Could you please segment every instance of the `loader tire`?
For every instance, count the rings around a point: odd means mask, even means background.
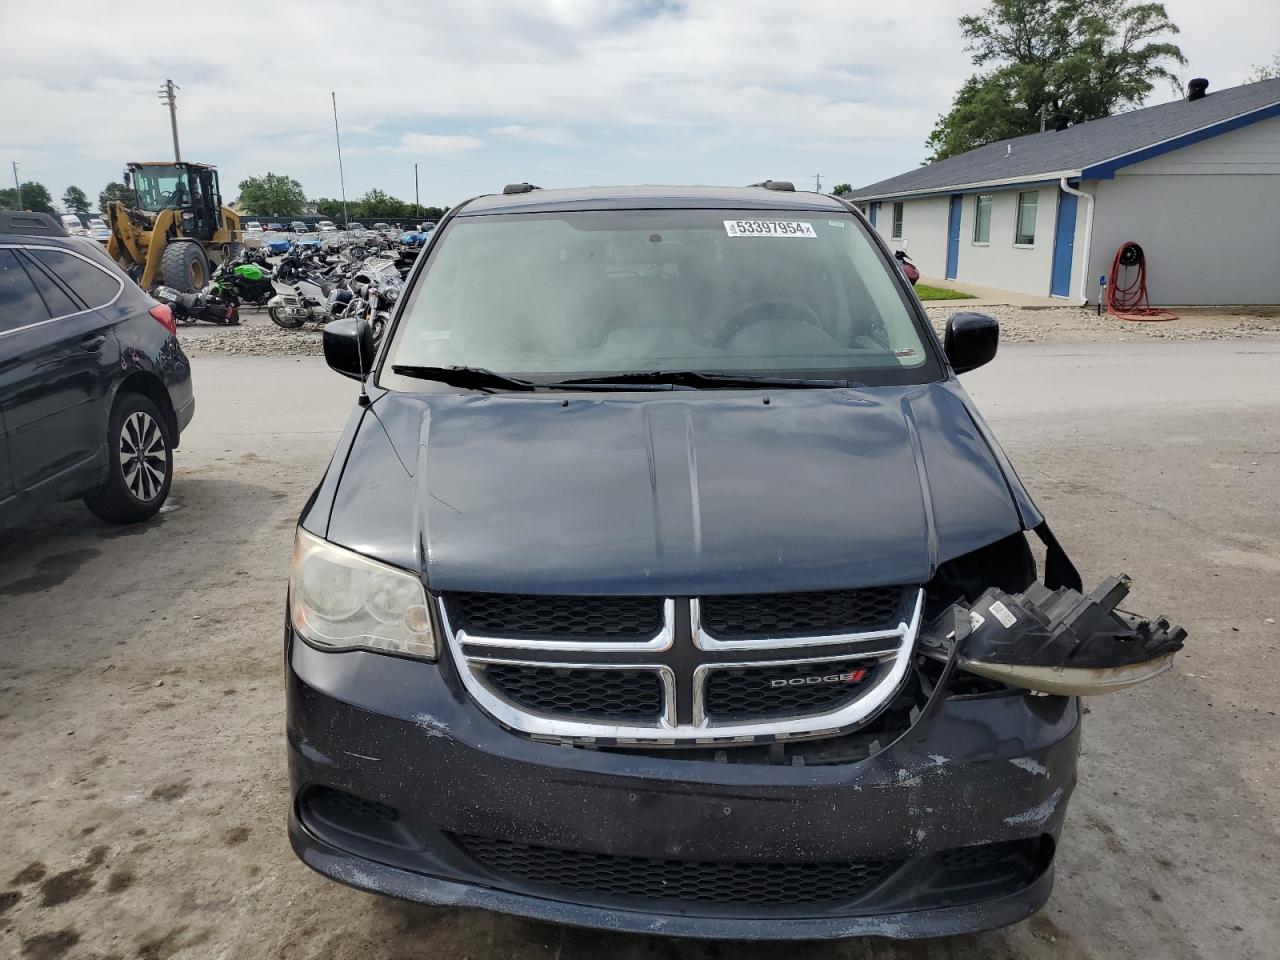
[[[206,254],[198,244],[193,242],[170,242],[163,253],[160,266],[161,283],[183,293],[192,293],[200,291],[209,282],[210,266]]]

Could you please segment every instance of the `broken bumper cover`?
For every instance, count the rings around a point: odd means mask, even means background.
[[[854,936],[927,937],[999,927],[1027,917],[1045,902],[1052,888],[1052,855],[1075,780],[1079,704],[1071,698],[1003,694],[934,699],[905,735],[863,761],[811,767],[693,761],[537,743],[505,730],[468,700],[447,667],[359,652],[325,654],[293,641],[288,655],[288,732],[292,797],[289,835],[299,858],[324,875],[359,888],[426,903],[477,907],[573,925],[694,937],[794,939]],[[810,867],[829,878],[834,864],[876,877],[850,897],[834,896],[821,883],[806,879],[793,899],[716,897],[716,879],[781,869],[789,881]],[[693,896],[652,895],[652,870],[693,884]],[[555,858],[565,856],[591,881],[555,880]],[[705,891],[695,872],[708,870]]]
[[[1087,696],[1119,691],[1147,681],[1167,671],[1186,638],[1186,631],[1162,617],[1153,621],[1116,609],[1131,589],[1128,576],[1106,578],[1088,595],[1064,585],[1052,590],[1039,582],[1014,595],[993,587],[985,591],[971,604],[956,602],[932,620],[922,632],[920,652],[946,662],[956,657],[960,666],[970,672],[1025,689],[1067,696]]]

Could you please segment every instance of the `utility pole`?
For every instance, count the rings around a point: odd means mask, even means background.
[[[18,175],[18,162],[12,161],[12,167],[17,199],[17,207],[20,212],[23,208],[23,203],[21,186]]]
[[[815,193],[822,193],[821,175],[820,173],[815,175]]]
[[[421,216],[421,211],[419,197],[419,165],[416,161],[414,165],[415,175],[415,217]]]
[[[343,228],[346,229],[348,220],[344,178],[337,111],[336,106],[336,93],[331,91],[335,128],[335,139],[337,148],[343,216]]]
[[[166,79],[159,91],[159,98],[161,102],[167,105],[170,113],[171,125],[175,162],[181,162],[178,132],[176,117],[176,90],[181,89],[170,79]]]

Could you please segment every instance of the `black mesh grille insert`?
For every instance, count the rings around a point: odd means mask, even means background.
[[[719,639],[823,635],[893,628],[897,625],[905,588],[896,586],[852,590],[748,595],[714,595],[701,598],[701,619],[703,628]]]
[[[525,639],[558,639],[597,641],[632,641],[649,639],[659,632],[663,623],[663,599],[650,597],[600,597],[470,593],[456,593],[449,597],[450,607],[460,626],[473,635]]]
[[[649,859],[558,850],[472,836],[458,838],[467,851],[489,869],[533,883],[589,892],[606,897],[693,901],[704,903],[794,905],[839,902],[852,899],[870,890],[898,864],[881,861],[806,863],[707,862]]]
[[[500,664],[490,664],[485,667],[485,675],[494,688],[516,705],[539,712],[575,719],[656,721],[662,713],[663,691],[660,677],[653,671],[622,669],[572,669]]]
[[[874,661],[852,659],[843,661],[717,669],[707,673],[704,689],[704,709],[712,720],[755,720],[779,717],[791,717],[833,709],[858,697],[874,678],[879,666]]]

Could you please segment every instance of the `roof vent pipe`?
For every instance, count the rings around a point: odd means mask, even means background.
[[[1209,82],[1206,78],[1195,78],[1189,81],[1187,99],[1189,101],[1195,101],[1204,98],[1207,94]]]

